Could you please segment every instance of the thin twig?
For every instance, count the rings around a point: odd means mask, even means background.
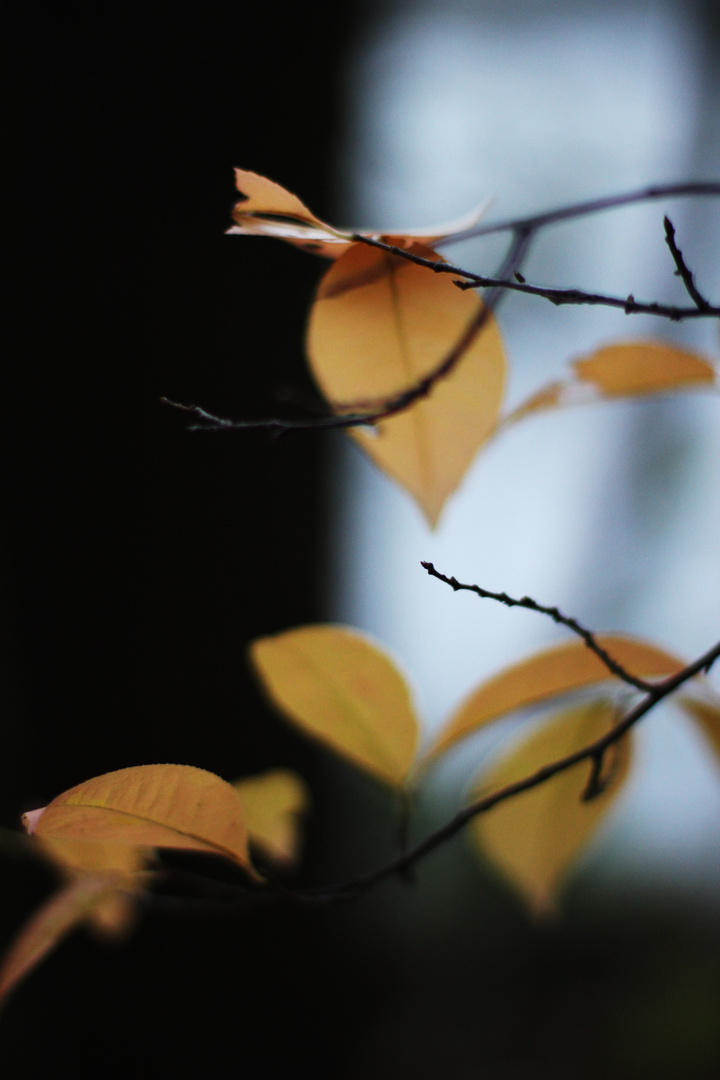
[[[476,226],[464,232],[455,234],[441,242],[444,246],[483,236],[522,229],[532,232],[562,222],[626,206],[665,198],[688,197],[720,197],[720,181],[704,182],[700,181],[676,184],[654,185],[631,192],[583,202],[523,218],[506,219],[499,222]]]
[[[651,686],[641,701],[604,735],[581,749],[549,763],[528,776],[488,794],[460,811],[444,825],[426,837],[413,848],[374,870],[345,882],[311,891],[291,891],[274,882],[274,891],[263,891],[256,893],[259,903],[264,898],[271,903],[277,903],[278,897],[296,905],[317,907],[355,900],[384,881],[394,877],[402,879],[429,854],[454,837],[474,819],[492,808],[542,784],[582,762],[590,760],[594,763],[590,779],[599,782],[602,761],[607,750],[619,742],[626,733],[659,703],[696,675],[708,672],[720,656],[720,641],[706,652],[675,674]],[[233,885],[223,884],[219,891],[213,882],[208,882],[209,895],[212,900],[226,898],[231,904]],[[247,904],[248,888],[237,886],[237,897],[242,907]],[[152,893],[143,898],[148,905],[152,905]],[[199,890],[204,891],[200,880],[196,879]],[[183,897],[182,903],[187,905],[191,898]]]
[[[676,266],[676,275],[681,277],[686,290],[695,303],[699,311],[704,313],[710,308],[710,304],[699,292],[694,284],[693,275],[687,266],[675,240],[675,229],[669,218],[664,216],[665,239]]]
[[[633,192],[590,201],[523,218],[518,218],[477,227],[443,241],[443,245],[493,233],[510,232],[512,237],[508,252],[496,276],[488,277],[473,274],[447,262],[427,260],[406,250],[358,235],[353,240],[375,246],[399,257],[427,267],[436,273],[450,273],[465,280],[461,286],[488,288],[484,306],[449,351],[427,375],[391,398],[359,402],[333,403],[333,415],[296,420],[275,417],[256,420],[232,420],[214,415],[199,406],[187,405],[162,398],[163,403],[193,415],[199,422],[189,429],[196,431],[229,431],[265,429],[276,435],[295,430],[328,429],[344,429],[374,424],[403,412],[417,402],[429,396],[437,382],[450,374],[471,346],[506,291],[512,290],[540,296],[555,304],[581,304],[602,305],[621,309],[627,314],[641,313],[661,316],[676,321],[687,318],[720,316],[720,308],[708,306],[687,308],[636,301],[632,294],[623,299],[574,289],[549,289],[527,283],[518,272],[534,235],[543,228],[556,223],[640,202],[671,197],[720,196],[720,182],[694,182],[650,187]]]
[[[505,591],[498,593],[487,590],[477,585],[460,583],[454,576],[449,577],[437,571],[431,562],[421,561],[423,568],[432,576],[448,585],[455,591],[471,591],[481,598],[494,600],[510,608],[519,607],[549,616],[555,623],[565,626],[582,639],[588,648],[597,656],[610,672],[637,689],[644,691],[651,691],[656,684],[648,682],[630,673],[598,643],[593,633],[583,626],[574,618],[563,615],[556,606],[545,606],[526,596],[520,599],[512,598]]]

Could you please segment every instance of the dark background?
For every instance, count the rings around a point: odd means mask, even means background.
[[[309,394],[301,347],[305,313],[322,264],[282,244],[223,236],[235,196],[232,166],[256,169],[295,190],[318,214],[334,220],[329,180],[342,120],[342,66],[364,16],[364,4],[344,1],[319,12],[318,5],[182,5],[47,4],[27,8],[22,25],[13,26],[7,196],[4,208],[9,308],[3,379],[0,657],[3,700],[0,825],[13,828],[20,813],[93,776],[125,766],[166,761],[202,766],[230,779],[277,765],[299,767],[312,787],[315,807],[300,884],[319,883],[380,860],[390,836],[385,797],[297,737],[267,711],[250,677],[244,655],[250,639],[319,617],[324,557],[325,460],[335,444],[316,436],[189,435],[183,416],[159,405],[161,394],[239,418],[278,413],[287,387]],[[445,851],[420,872],[416,889],[392,885],[357,908],[325,911],[150,912],[122,948],[103,947],[81,933],[69,940],[17,990],[0,1022],[0,1063],[7,1078],[93,1069],[105,1076],[226,1071],[246,1076],[388,1077],[711,1076],[717,1059],[718,940],[707,918],[668,906],[594,907],[580,886],[563,925],[534,927],[513,900],[472,861]],[[2,945],[53,885],[45,869],[11,857],[2,858]]]

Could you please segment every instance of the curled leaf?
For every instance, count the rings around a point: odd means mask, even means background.
[[[601,779],[593,798],[586,798],[592,765],[584,761],[554,776],[532,789],[502,802],[485,814],[479,815],[471,825],[473,839],[484,853],[522,894],[531,907],[540,914],[553,909],[557,888],[566,872],[591,838],[627,778],[630,761],[630,734],[606,750]],[[486,792],[499,790],[537,772],[541,768],[589,745],[610,731],[615,718],[615,708],[610,702],[596,702],[564,711],[525,739],[483,776],[476,798]]]
[[[364,230],[346,229],[338,230],[317,218],[299,198],[280,185],[258,174],[245,170],[235,169],[236,186],[242,197],[233,210],[234,226],[227,230],[229,234],[270,236],[285,240],[303,249],[328,258],[338,258],[354,243],[352,237],[359,233],[364,236],[385,241],[403,247],[408,239],[416,239],[430,245],[471,228],[479,219],[486,206],[480,206],[460,219],[442,225],[416,230],[386,230],[386,234]]]
[[[450,351],[481,316],[482,302],[472,293],[458,290],[448,277],[378,249],[356,244],[332,265],[320,283],[308,324],[307,349],[311,370],[323,395],[337,411],[376,410],[435,371]],[[415,498],[431,525],[435,524],[447,497],[456,489],[476,452],[496,426],[504,388],[505,356],[497,327],[490,315],[450,373],[433,385],[430,393],[402,412],[376,424],[373,429],[355,428],[351,435],[375,462]],[[410,251],[435,261],[439,257],[430,249],[415,243]]]
[[[348,628],[324,625],[301,627],[255,641],[250,648],[251,661],[271,701],[277,709],[303,730],[378,778],[394,786],[404,784],[413,765],[418,739],[418,725],[407,683],[386,653],[368,637]]]
[[[460,740],[482,728],[492,721],[517,709],[547,701],[570,691],[612,680],[618,685],[624,685],[582,641],[573,641],[537,653],[495,675],[480,686],[465,700],[440,732],[428,755],[427,761],[435,759]],[[596,635],[596,641],[615,660],[634,676],[645,678],[670,675],[682,669],[682,661],[654,645],[635,639],[618,635]]]
[[[300,844],[300,820],[308,809],[310,800],[307,785],[297,773],[289,770],[273,770],[260,775],[236,780],[233,785],[239,796],[243,806],[251,845],[258,848],[265,858],[274,862],[290,864],[295,862],[298,856]]]
[[[119,770],[87,781],[60,795],[40,812],[36,811],[24,817],[27,828],[38,838],[53,840],[97,841],[131,846],[168,847],[206,851],[224,856],[250,869],[246,829],[239,800],[233,787],[212,773],[191,766],[173,765],[148,765]]]

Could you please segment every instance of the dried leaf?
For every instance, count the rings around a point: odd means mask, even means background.
[[[307,347],[311,370],[324,396],[338,411],[376,408],[435,370],[483,309],[480,301],[473,293],[457,290],[450,279],[401,258],[367,246],[356,245],[332,265],[321,282],[309,320]],[[398,415],[378,423],[374,429],[355,428],[351,434],[373,460],[415,498],[431,525],[435,523],[448,496],[456,489],[480,445],[494,429],[501,404],[505,374],[505,358],[497,326],[490,318],[447,378],[438,381],[429,396]],[[434,261],[439,256],[417,243],[410,250]]]
[[[309,792],[306,784],[298,774],[289,770],[272,770],[261,775],[237,780],[233,785],[240,797],[244,809],[246,823],[251,844],[259,849],[265,858],[273,862],[292,863],[297,860],[300,844],[300,819],[307,811],[309,804]]]
[[[234,208],[233,215],[236,225],[227,230],[228,234],[259,235],[279,238],[319,255],[330,258],[338,258],[353,244],[352,235],[358,234],[404,247],[408,239],[417,239],[429,245],[463,232],[476,224],[485,209],[485,205],[480,206],[463,217],[452,222],[420,230],[391,230],[385,235],[365,230],[347,229],[337,230],[319,219],[294,195],[278,184],[253,172],[235,169],[236,185],[243,198]]]
[[[553,777],[535,788],[504,801],[485,814],[479,815],[471,825],[473,838],[481,849],[522,894],[537,914],[552,910],[558,885],[567,870],[586,845],[608,810],[628,774],[630,735],[623,737],[620,753],[614,747],[607,749],[601,791],[588,801],[583,800],[591,773],[591,764],[585,761]],[[475,795],[478,799],[486,792],[499,790],[590,744],[610,730],[616,717],[613,705],[607,702],[594,702],[563,712],[530,736],[484,775]]]
[[[610,680],[625,686],[582,641],[577,640],[539,652],[493,676],[474,691],[464,702],[441,731],[427,758],[428,762],[442,754],[460,740],[484,727],[490,722],[514,710],[547,701],[567,692]],[[682,661],[651,644],[627,637],[612,635],[596,635],[596,641],[631,674],[641,678],[667,676],[681,670],[684,665]]]
[[[0,973],[0,1003],[4,1002],[8,995],[27,974],[75,927],[93,918],[103,903],[118,895],[118,891],[126,888],[127,880],[125,875],[110,871],[86,874],[77,877],[64,886],[33,914],[14,940],[5,956]]]
[[[407,684],[390,658],[368,637],[348,628],[324,625],[302,627],[256,640],[251,646],[251,660],[271,701],[276,708],[305,731],[378,778],[394,786],[404,784],[413,763],[418,739],[418,725]]]
[[[23,818],[28,829],[40,838],[65,839],[200,850],[222,855],[250,869],[246,829],[239,800],[233,787],[212,773],[191,766],[171,765],[150,765],[124,769],[92,779],[60,795],[40,812],[33,812]]]
[[[503,425],[511,423],[533,413],[558,407],[592,402],[600,400],[671,392],[688,389],[718,388],[718,373],[711,362],[695,354],[662,343],[650,342],[612,344],[573,362],[574,377],[563,382],[555,382],[543,387],[504,418]]]

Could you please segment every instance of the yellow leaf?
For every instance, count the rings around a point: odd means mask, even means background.
[[[711,362],[695,354],[665,344],[650,342],[613,344],[600,349],[586,357],[573,362],[574,378],[561,382],[554,382],[540,389],[503,419],[502,424],[507,425],[533,413],[559,407],[613,398],[638,396],[683,390],[718,387],[717,371]]]
[[[703,384],[712,384],[716,377],[715,369],[709,362],[696,355],[665,344],[650,342],[606,346],[585,358],[575,361],[573,366],[579,380],[590,383],[607,396],[639,395],[678,389]]]
[[[473,840],[510,881],[518,888],[532,908],[539,914],[553,909],[557,886],[566,871],[588,842],[626,779],[629,766],[629,736],[624,736],[619,752],[614,745],[606,752],[600,792],[587,801],[582,801],[591,773],[591,764],[585,761],[553,777],[535,788],[512,797],[476,818],[471,825]],[[486,792],[499,790],[592,743],[611,729],[615,715],[614,707],[606,702],[593,702],[564,712],[535,732],[483,776],[482,785],[475,794],[478,799]]]
[[[612,679],[616,684],[624,685],[584,643],[578,640],[541,651],[493,676],[469,696],[442,730],[428,755],[428,761],[437,757],[459,741],[496,719],[514,710],[546,701],[562,694]],[[630,673],[640,678],[667,676],[680,670],[684,665],[682,661],[651,644],[627,637],[611,635],[596,635],[596,642]]]
[[[436,369],[481,311],[481,301],[471,292],[458,290],[449,278],[382,251],[358,244],[336,261],[322,279],[310,317],[306,343],[311,369],[323,394],[338,411],[376,408]],[[505,358],[497,326],[490,317],[449,376],[438,381],[427,398],[416,401],[411,408],[377,424],[372,430],[357,427],[351,434],[373,460],[415,498],[431,525],[435,523],[448,496],[456,489],[480,445],[495,428],[503,394]],[[439,256],[417,243],[410,250],[433,261]]]
[[[420,230],[390,230],[394,235],[383,235],[365,230],[348,229],[338,230],[320,220],[297,197],[278,184],[253,172],[235,169],[236,187],[244,198],[234,206],[233,215],[236,224],[226,231],[231,234],[268,236],[283,239],[303,249],[328,258],[336,258],[348,250],[352,243],[351,236],[357,233],[403,247],[408,238],[415,238],[429,245],[467,230],[477,223],[485,207],[481,206],[456,221]]]
[[[126,877],[111,870],[99,873],[81,875],[64,886],[36,911],[14,940],[5,956],[0,973],[0,1003],[4,1001],[17,984],[75,927],[91,919],[101,905],[126,887]]]
[[[677,699],[677,703],[683,707],[694,720],[698,722],[709,740],[719,761],[720,761],[720,704],[716,701],[702,700],[684,695]]]
[[[200,850],[222,855],[250,869],[246,829],[239,800],[232,786],[213,774],[201,769],[179,765],[149,765],[118,770],[90,780],[60,795],[41,811],[24,816],[25,826],[39,838],[65,839]]]
[[[256,640],[251,647],[251,659],[269,697],[275,707],[305,731],[382,780],[392,785],[403,785],[412,766],[418,739],[418,725],[407,684],[389,657],[369,638],[349,628],[323,625],[302,627]]]
[[[297,773],[287,770],[273,770],[260,775],[235,781],[233,785],[240,797],[244,809],[247,828],[251,844],[257,847],[268,860],[281,863],[293,863],[297,860],[300,843],[300,819],[307,811],[309,804],[309,792],[306,784]]]

